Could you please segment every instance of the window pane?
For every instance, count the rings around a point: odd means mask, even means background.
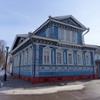
[[[66,63],[66,53],[64,51],[64,63]]]
[[[72,64],[72,54],[68,54],[68,58],[69,64]]]
[[[49,64],[50,62],[50,51],[46,50],[43,52],[44,60],[44,64]]]
[[[66,41],[70,42],[70,31],[68,29],[66,32]]]
[[[52,53],[53,61],[54,64],[54,50]]]
[[[61,52],[57,52],[57,64],[61,64],[62,63],[61,56]]]
[[[76,32],[72,32],[72,42],[75,43],[76,41]]]
[[[80,64],[82,63],[82,60],[81,55],[77,55],[77,63]]]

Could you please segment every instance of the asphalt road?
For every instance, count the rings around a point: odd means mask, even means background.
[[[81,84],[84,84],[85,88],[81,90],[69,91],[62,91],[55,93],[46,94],[36,95],[19,95],[21,94],[17,95],[12,95],[0,94],[0,100],[100,100],[100,80],[90,80],[92,81],[81,82]],[[26,84],[28,84],[27,82]],[[77,84],[76,82],[75,84]]]

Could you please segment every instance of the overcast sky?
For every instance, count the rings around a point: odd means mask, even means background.
[[[2,39],[6,41],[8,46],[11,47],[12,44],[17,33],[18,34],[25,34],[31,31],[32,32],[40,26],[43,22],[47,20],[49,15],[53,16],[52,17],[56,16],[71,15],[72,15],[77,19],[84,25],[88,28],[88,27],[90,28],[90,32],[89,33],[85,35],[85,43],[87,44],[100,45],[100,0],[0,0],[0,40],[2,40]]]

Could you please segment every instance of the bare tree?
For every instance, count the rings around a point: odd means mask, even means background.
[[[6,42],[4,40],[0,40],[0,68],[3,67],[5,60],[5,50]]]

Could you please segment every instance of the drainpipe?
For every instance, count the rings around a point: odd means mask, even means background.
[[[82,36],[83,44],[85,44],[84,38],[84,34],[85,35],[91,30],[88,28],[87,27],[86,31]]]

